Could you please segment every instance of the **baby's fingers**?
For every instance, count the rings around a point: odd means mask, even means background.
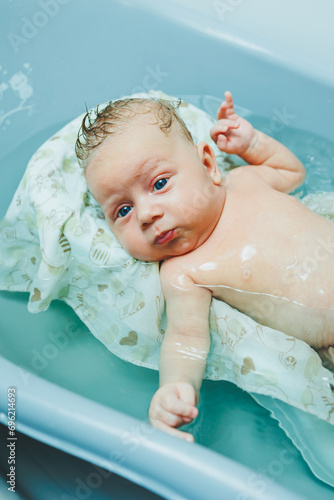
[[[153,425],[157,427],[160,423],[168,426],[169,427],[176,428],[180,427],[186,423],[189,423],[189,421],[185,422],[184,417],[171,413],[167,411],[162,408],[160,408],[155,411],[155,413],[151,416],[150,420],[152,424]]]
[[[225,100],[220,106],[217,113],[217,118],[218,120],[226,118],[230,115],[235,113],[232,95],[230,91],[226,91],[224,95],[225,95]]]
[[[189,442],[194,442],[194,437],[189,433],[182,431],[179,430],[173,427],[171,427],[160,420],[155,420],[157,421],[151,421],[154,426],[154,427],[167,433],[173,436],[180,438]]]
[[[187,418],[188,422],[194,418],[198,416],[198,411],[196,407],[192,404],[186,402],[176,396],[177,395],[171,394],[166,400],[164,409],[168,412],[178,416],[182,418],[182,419]]]
[[[221,119],[211,128],[210,133],[212,139],[216,142],[217,142],[218,136],[221,134],[225,134],[230,130],[239,128],[240,124],[240,121],[231,120],[225,119]]]

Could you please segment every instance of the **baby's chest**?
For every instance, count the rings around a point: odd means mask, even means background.
[[[207,246],[204,250],[189,258],[187,269],[189,275],[197,285],[206,287],[216,294],[219,292],[219,287],[247,288],[251,289],[258,286],[259,277],[265,273],[268,275],[268,269],[265,269],[268,258],[264,259],[260,257],[263,253],[255,242],[243,241],[245,242],[237,241],[232,245],[220,244],[217,243],[211,247]],[[271,258],[275,259],[274,254]]]
[[[197,285],[209,289],[214,297],[219,298],[234,306],[249,305],[258,299],[258,293],[284,297],[304,303],[308,303],[311,295],[318,298],[323,306],[323,295],[333,294],[334,270],[334,254],[326,253],[325,248],[318,249],[320,242],[325,241],[326,231],[318,234],[316,238],[306,231],[285,232],[276,227],[269,238],[260,225],[252,231],[240,230],[237,236],[231,234],[229,239],[215,240],[214,244],[204,247],[190,258],[187,266],[189,275]]]

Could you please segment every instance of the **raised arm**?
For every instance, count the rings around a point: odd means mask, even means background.
[[[287,148],[282,144],[259,130],[254,129],[252,125],[246,120],[237,115],[234,109],[232,96],[230,92],[225,92],[225,100],[220,107],[217,114],[218,122],[211,130],[211,136],[221,150],[229,154],[235,154],[239,156],[244,160],[269,184],[275,189],[286,192],[291,192],[304,182],[305,176],[305,169],[303,165],[295,155]]]
[[[149,414],[150,422],[156,427],[178,437],[193,441],[192,435],[176,429],[181,426],[192,421],[199,414],[196,405],[199,400],[200,389],[206,365],[206,361],[210,346],[209,321],[209,310],[211,299],[211,291],[198,286],[185,274],[177,270],[174,264],[174,259],[163,262],[160,273],[160,277],[164,295],[166,301],[167,327],[161,350],[159,368],[160,375],[159,390],[155,393],[150,406]]]

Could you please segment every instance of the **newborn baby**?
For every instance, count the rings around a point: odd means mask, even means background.
[[[153,425],[183,439],[193,440],[192,435],[177,429],[196,418],[200,389],[210,346],[209,309],[212,297],[222,300],[263,324],[304,341],[319,349],[334,344],[334,226],[332,222],[316,214],[288,194],[303,183],[306,171],[300,161],[283,145],[256,129],[248,121],[236,115],[231,93],[227,92],[218,112],[218,122],[211,130],[211,136],[221,151],[239,156],[248,164],[232,170],[223,178],[218,168],[213,150],[206,142],[194,144],[191,135],[172,104],[164,100],[132,99],[112,102],[92,119],[89,112],[84,118],[76,146],[77,155],[83,166],[89,190],[102,208],[109,226],[122,245],[133,257],[145,261],[161,261],[160,275],[168,322],[160,355],[160,387],[152,399],[148,416]]]

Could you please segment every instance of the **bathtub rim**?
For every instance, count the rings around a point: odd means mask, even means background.
[[[226,498],[236,498],[240,494],[255,500],[272,499],[298,500],[302,497],[289,491],[256,472],[201,445],[187,443],[153,428],[139,419],[129,416],[70,391],[44,379],[16,365],[0,355],[2,378],[1,376],[0,423],[7,425],[7,387],[15,387],[17,392],[18,419],[16,427],[18,431],[53,447],[92,463],[127,479],[168,499],[185,500],[190,497],[194,500],[206,497],[208,481],[211,487],[210,497],[219,499],[223,491]],[[137,433],[129,433],[129,429],[139,427],[146,429],[144,437]],[[257,480],[266,485],[264,491],[256,489],[255,475]],[[116,448],[114,459],[110,457],[110,448]],[[27,391],[27,382],[23,375],[29,378],[29,391]],[[177,476],[184,480],[180,485],[180,480],[176,481]],[[169,477],[174,477],[174,481],[169,481]],[[99,416],[97,425],[96,412]],[[80,410],[84,410],[84,418]]]

